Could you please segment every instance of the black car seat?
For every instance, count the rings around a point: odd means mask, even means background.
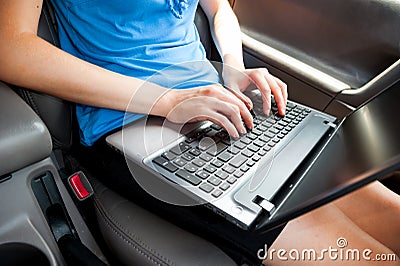
[[[224,252],[214,245],[201,238],[179,228],[172,224],[165,221],[113,192],[96,180],[94,184],[95,195],[94,200],[100,230],[111,252],[122,264],[131,265],[235,265],[232,259],[227,256]],[[41,118],[49,129],[52,137],[54,152],[60,154],[73,147],[76,127],[74,120],[74,105],[66,101],[47,95],[35,92],[28,89],[13,87]],[[39,36],[54,45],[59,46],[54,16],[48,1],[44,1],[38,31]],[[208,21],[203,11],[199,7],[196,17],[196,24],[208,55],[212,54],[212,39],[208,27]]]

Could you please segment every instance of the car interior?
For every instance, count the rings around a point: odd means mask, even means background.
[[[137,203],[129,201],[98,181],[95,175],[82,168],[76,155],[79,138],[73,103],[24,88],[14,86],[0,81],[0,201],[0,265],[246,265],[250,265],[253,258],[243,255],[241,260],[198,235],[193,234],[165,220],[146,208],[145,203]],[[397,26],[400,22],[400,1],[380,0],[321,1],[315,0],[293,1],[289,0],[229,0],[241,26],[244,57],[246,67],[267,67],[269,71],[287,83],[290,99],[342,119],[359,106],[398,84],[400,77],[400,36]],[[37,35],[55,46],[59,46],[56,19],[48,1],[44,1]],[[199,6],[195,22],[209,59],[217,61],[221,60],[212,41],[207,18]],[[394,172],[383,183],[395,192],[400,194],[400,173]],[[86,196],[74,194],[73,185],[79,186]]]

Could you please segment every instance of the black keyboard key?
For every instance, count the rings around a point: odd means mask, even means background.
[[[209,154],[213,156],[216,156],[226,149],[228,146],[222,142],[220,142],[215,145],[215,146],[210,148],[207,152]]]
[[[245,165],[241,167],[240,170],[244,172],[246,172],[250,169],[249,166]]]
[[[272,147],[271,148],[275,146],[277,144],[275,142],[271,141],[268,143],[268,146]]]
[[[233,174],[231,173],[235,172],[236,168],[233,167],[229,165],[225,165],[223,168],[224,171],[230,174]]]
[[[280,140],[280,138],[276,137],[272,139],[273,142],[278,143]]]
[[[193,161],[192,163],[196,166],[201,167],[203,167],[205,165],[205,161],[202,160],[198,158],[194,160]]]
[[[179,167],[184,167],[187,163],[187,161],[180,158],[178,158],[173,161],[174,163],[175,164]]]
[[[276,121],[273,117],[269,117],[266,121],[270,123],[271,124],[275,124],[276,122]]]
[[[242,154],[247,157],[249,158],[253,156],[254,152],[252,152],[246,149],[247,150],[245,150],[240,154]]]
[[[262,123],[261,119],[258,119],[263,117],[261,116],[259,116],[259,118],[254,118],[253,121],[254,125],[258,125]]]
[[[162,154],[162,158],[163,157],[168,160],[170,161],[176,158],[176,155],[170,152],[165,152]]]
[[[226,131],[221,131],[219,132],[215,135],[221,139],[226,139],[230,136],[229,135]]]
[[[182,153],[183,153],[191,149],[191,146],[183,142],[178,145]]]
[[[273,127],[274,128],[270,128],[269,131],[270,132],[274,134],[278,134],[279,132],[279,130]]]
[[[222,127],[216,124],[212,124],[210,127],[213,129],[218,130],[218,131],[222,129]]]
[[[203,169],[208,172],[210,173],[214,173],[216,170],[217,172],[217,168],[214,167],[210,165],[207,166],[203,168]]]
[[[262,136],[260,136],[259,140],[265,143],[269,142],[271,138],[268,137],[264,135]]]
[[[184,169],[191,173],[193,173],[197,171],[198,170],[198,166],[197,168],[196,166],[192,164],[189,164],[185,166]]]
[[[190,149],[191,149],[191,146],[190,146],[183,142],[182,142],[177,145],[177,146],[174,147],[169,151],[177,155],[180,155]]]
[[[221,184],[222,182],[221,180],[215,177],[211,176],[207,181],[211,184],[215,186],[217,186]]]
[[[221,196],[223,192],[219,190],[215,190],[212,194],[213,197],[217,198]]]
[[[188,144],[192,143],[197,140],[198,137],[197,137],[196,133],[192,133],[188,135],[186,141],[186,143],[190,143]]]
[[[253,142],[253,144],[259,147],[263,147],[264,146],[266,142],[259,140],[257,140]]]
[[[203,170],[199,170],[201,171],[196,172],[196,176],[200,177],[201,179],[205,179],[209,177],[210,175],[210,174]]]
[[[257,154],[256,154],[252,157],[253,161],[258,162],[261,158],[262,157]]]
[[[218,168],[222,167],[224,164],[223,162],[217,159],[216,159],[210,163],[212,164],[212,165]]]
[[[291,123],[291,119],[290,119],[286,117],[281,121],[283,121],[287,123],[287,124]]]
[[[288,123],[284,121],[281,121],[277,124],[283,127],[285,127],[289,124]]]
[[[176,176],[177,176],[190,183],[191,184],[196,186],[200,184],[201,183],[201,179],[193,175],[185,170],[181,170],[183,169],[180,170],[176,172]]]
[[[216,145],[216,142],[211,138],[208,137],[201,139],[199,143],[198,147],[201,151],[205,151],[214,145]]]
[[[296,106],[297,105],[291,102],[287,102],[287,107],[291,108],[295,108]]]
[[[235,139],[229,136],[230,137],[228,137],[224,139],[222,139],[222,142],[227,145],[229,146],[233,145],[237,140],[238,142],[238,139]]]
[[[269,127],[273,126],[273,123],[267,120],[265,121],[260,125],[262,125],[267,128],[271,128]]]
[[[283,139],[285,136],[285,134],[281,133],[276,136],[280,139]]]
[[[241,142],[237,142],[233,145],[236,147],[240,149],[241,150],[242,150],[247,146],[243,143]]]
[[[264,125],[260,125],[256,127],[258,128],[257,129],[263,132],[269,129],[267,128],[269,127],[262,126]]]
[[[249,151],[250,149],[250,151],[255,153],[258,152],[260,149],[261,148],[253,144],[252,144],[247,147]]]
[[[264,136],[269,138],[271,139],[276,135],[270,132],[266,132],[264,135]]]
[[[242,137],[240,141],[245,144],[248,145],[252,142],[251,139],[247,138],[248,137],[243,137],[243,139]]]
[[[200,189],[207,193],[210,193],[214,188],[213,186],[208,183],[202,183],[199,187]]]
[[[266,151],[263,149],[264,150],[260,150],[258,153],[258,155],[263,156],[268,152]]]
[[[205,134],[209,132],[213,130],[212,129],[207,127],[208,128],[205,128],[201,131]]]
[[[242,177],[244,174],[245,173],[239,170],[237,170],[234,174],[235,177],[238,178]]]
[[[226,151],[222,153],[218,156],[218,159],[224,162],[227,162],[235,156],[227,151]]]
[[[192,155],[197,157],[197,156],[201,155],[201,151],[199,149],[195,148],[192,149],[188,152]]]
[[[207,162],[208,162],[212,160],[214,158],[206,153],[202,153],[200,156],[201,159]]]
[[[194,156],[189,154],[190,153],[186,153],[182,155],[181,158],[186,160],[187,161],[192,161],[195,157]]]
[[[234,184],[237,180],[235,177],[231,177],[226,181],[230,184]]]
[[[264,132],[258,129],[255,129],[251,132],[254,134],[258,136],[262,135],[263,133]]]
[[[215,173],[215,177],[216,176],[221,179],[224,180],[229,176],[227,173],[221,170],[219,170],[219,171]]]
[[[272,149],[271,148],[268,144],[268,146],[264,146],[263,149],[264,151],[268,152]]]
[[[248,161],[247,161],[246,165],[250,167],[254,166],[255,162],[251,160],[250,160]]]
[[[228,190],[230,186],[228,183],[224,183],[218,188],[224,191]]]
[[[240,153],[241,150],[239,148],[235,147],[229,147],[228,150],[229,152],[235,155],[239,153]]]
[[[240,154],[238,155],[233,159],[229,162],[229,164],[236,168],[238,168],[242,165],[247,161],[247,157],[244,156]]]
[[[258,136],[254,134],[251,132],[247,134],[247,138],[251,139],[252,140],[258,139],[257,138]]]
[[[178,170],[178,167],[176,166],[172,163],[166,159],[162,157],[158,157],[153,160],[154,163],[162,167],[168,171],[170,172],[174,172]]]

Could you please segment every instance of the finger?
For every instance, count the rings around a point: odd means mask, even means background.
[[[241,93],[248,104],[246,105],[248,108],[250,110],[254,108],[253,103],[251,99],[241,92],[239,93]]]
[[[239,107],[235,106],[237,105],[230,104],[226,104],[220,111],[221,112],[223,112],[226,116],[230,118],[231,121],[234,125],[240,134],[246,134],[247,132],[246,128],[244,127],[240,113]]]
[[[265,77],[265,74],[263,70],[259,69],[258,70],[254,70],[249,73],[250,78],[257,87],[260,92],[261,92],[263,101],[263,110],[264,114],[269,114],[271,109],[271,90],[269,85]],[[265,71],[267,71],[266,68]]]
[[[280,115],[284,116],[285,115],[286,105],[282,91],[275,79],[272,75],[269,74],[265,76],[265,78],[270,86],[272,94],[273,94],[278,107],[278,111]]]
[[[285,104],[287,104],[288,96],[287,84],[282,81],[279,78],[275,77],[274,76],[276,83],[277,81],[278,86],[281,88],[283,96],[284,96]]]
[[[228,133],[228,134],[234,138],[239,138],[239,134],[236,128],[228,118],[224,115],[217,112],[210,112],[207,120],[209,120],[214,123],[217,124],[225,129]]]
[[[245,124],[249,129],[254,129],[253,118],[248,108],[245,103],[236,96],[232,92],[225,89],[223,90],[218,90],[218,92],[213,95],[216,98],[224,102],[233,104],[239,108],[237,111],[238,115],[240,114],[240,115],[243,120]],[[237,91],[234,92],[237,93]]]
[[[238,99],[245,103],[246,107],[250,110],[253,108],[253,104],[250,98],[248,97],[239,90],[228,87],[224,85],[224,89],[225,88],[230,92],[235,95]]]

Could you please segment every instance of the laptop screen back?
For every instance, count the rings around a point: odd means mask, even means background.
[[[351,114],[347,118],[320,155],[315,160],[311,167],[300,171],[301,178],[297,183],[289,184],[286,189],[286,195],[279,199],[281,203],[272,216],[262,221],[256,228],[264,230],[294,218],[300,215],[350,192],[375,180],[383,178],[388,174],[400,169],[400,82],[398,82],[389,89]]]

